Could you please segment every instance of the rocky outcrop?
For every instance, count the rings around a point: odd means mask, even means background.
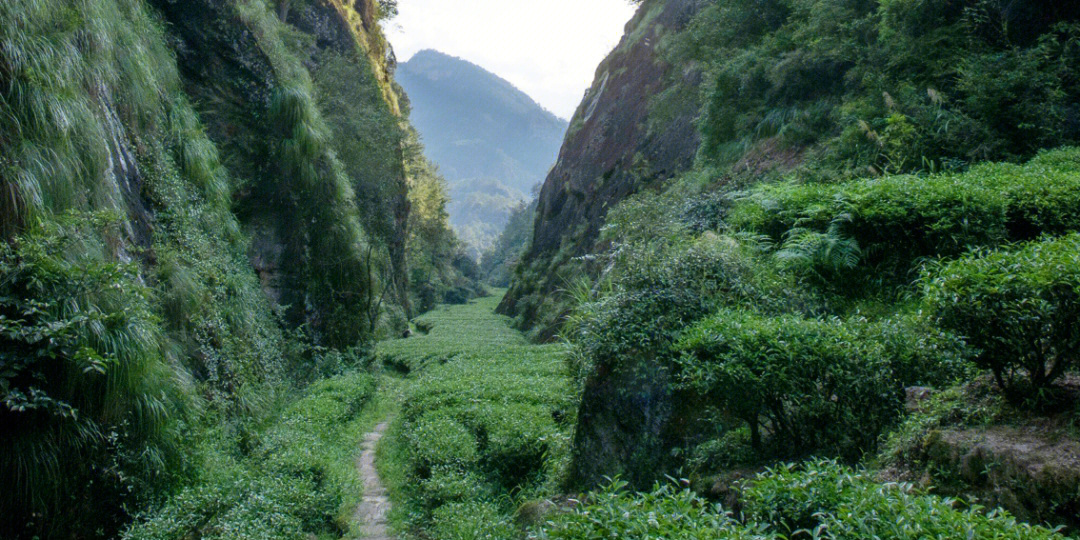
[[[153,0],[167,21],[186,91],[196,103],[209,136],[220,149],[234,182],[233,196],[238,215],[252,241],[249,256],[270,299],[290,307],[288,318],[295,324],[319,325],[337,318],[330,310],[347,311],[348,298],[335,308],[314,299],[318,291],[310,290],[323,272],[330,279],[336,270],[321,264],[328,254],[318,255],[311,250],[329,231],[319,230],[312,218],[302,218],[302,199],[314,197],[289,170],[296,165],[270,144],[265,134],[281,130],[270,114],[275,93],[293,92],[307,84],[298,73],[307,70],[314,78],[326,58],[340,58],[365,94],[351,99],[385,117],[401,119],[386,56],[387,47],[374,20],[367,22],[362,13],[374,14],[372,0],[291,2],[291,8],[276,10],[286,23],[311,40],[286,40],[274,34],[281,32],[272,16],[247,13],[234,3],[205,0]],[[397,166],[379,182],[394,187],[374,195],[379,205],[360,205],[359,223],[351,218],[342,230],[360,231],[389,252],[400,303],[407,306],[407,268],[404,237],[408,213],[407,186],[399,152],[390,141],[388,152],[397,152]],[[369,190],[341,166],[331,147],[335,136],[378,138],[365,132],[335,133],[318,118],[304,129],[322,129],[326,146],[307,156],[320,185],[338,184],[327,192],[343,194],[341,216],[353,214],[350,189],[364,193]],[[332,256],[347,260],[344,264],[363,268],[362,253],[334,252]],[[312,96],[300,95],[300,99],[318,107]],[[394,128],[381,124],[371,129],[392,132]],[[324,212],[318,208],[309,208],[306,212]],[[314,205],[333,205],[328,200]],[[291,127],[281,135],[291,136]],[[343,238],[342,245],[355,243]]]
[[[942,495],[972,501],[987,508],[1003,508],[1024,521],[1065,527],[1067,532],[1080,532],[1080,437],[1076,436],[1077,416],[1072,406],[1080,401],[1080,376],[1068,375],[1050,391],[1036,410],[997,398],[987,377],[966,385],[957,392],[934,393],[922,388],[908,388],[908,411],[913,415],[884,443],[887,450],[878,460],[883,467],[878,474],[881,481],[908,482]]]
[[[560,315],[560,306],[550,298],[565,285],[566,277],[583,268],[570,262],[597,249],[598,233],[608,210],[627,196],[686,171],[692,165],[700,140],[694,125],[699,105],[691,100],[665,115],[667,121],[658,124],[650,116],[653,97],[674,86],[698,87],[702,75],[694,69],[678,69],[665,62],[656,49],[665,36],[682,30],[700,8],[698,0],[648,0],[642,4],[617,48],[599,65],[595,80],[573,118],[556,163],[540,193],[532,244],[522,262],[508,294],[498,312],[518,317],[524,329],[536,327],[541,338],[552,335]]]

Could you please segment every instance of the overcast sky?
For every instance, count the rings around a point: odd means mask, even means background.
[[[619,41],[625,24],[633,14],[634,8],[624,0],[399,0],[399,16],[384,25],[400,62],[405,62],[419,50],[431,48],[470,61],[508,80],[558,116],[567,119],[572,115],[593,78],[597,65]]]

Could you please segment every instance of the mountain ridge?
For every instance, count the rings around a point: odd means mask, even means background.
[[[425,141],[426,154],[438,167],[447,180],[451,199],[449,210],[451,223],[476,257],[490,245],[506,223],[513,208],[529,197],[533,187],[541,182],[555,162],[567,124],[508,81],[470,61],[431,49],[424,49],[397,67],[397,79],[409,97],[412,121]]]

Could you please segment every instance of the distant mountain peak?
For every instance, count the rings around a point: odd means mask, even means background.
[[[509,81],[475,63],[463,58],[455,56],[433,49],[422,49],[413,55],[410,60],[401,65],[401,69],[411,70],[417,74],[431,78],[452,77],[474,77],[496,87],[500,87],[522,103],[522,105],[541,110],[554,120],[566,123],[567,121],[557,116]]]
[[[470,61],[431,49],[424,49],[398,67],[396,78],[408,95],[412,106],[412,122],[424,139],[427,157],[436,164],[448,181],[451,196],[450,217],[459,234],[477,254],[491,243],[506,223],[512,210],[543,180],[556,159],[568,124],[508,81]]]

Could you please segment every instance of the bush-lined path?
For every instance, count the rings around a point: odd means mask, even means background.
[[[375,540],[390,540],[387,529],[387,516],[390,505],[384,488],[375,466],[376,447],[389,425],[385,422],[381,422],[375,426],[373,430],[365,435],[361,449],[361,454],[358,460],[358,470],[364,489],[363,498],[356,511],[355,517],[357,522],[361,524],[360,529],[363,538]]]

